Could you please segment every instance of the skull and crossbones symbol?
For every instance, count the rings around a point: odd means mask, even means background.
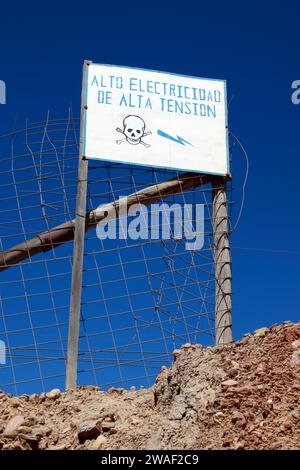
[[[144,121],[141,117],[134,115],[129,115],[124,118],[123,123],[123,130],[119,128],[116,128],[117,132],[121,133],[126,137],[120,140],[116,140],[116,143],[119,144],[126,141],[132,145],[136,145],[141,144],[147,148],[150,146],[150,145],[142,141],[142,138],[148,135],[150,135],[153,133],[151,131],[145,132],[145,128],[146,126]]]

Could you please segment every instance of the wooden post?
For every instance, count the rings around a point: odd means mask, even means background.
[[[231,266],[228,223],[228,213],[226,187],[226,179],[221,177],[213,180],[213,226],[214,248],[215,282],[215,339],[216,345],[228,343],[232,341],[232,285]]]
[[[88,162],[83,154],[83,137],[86,108],[86,84],[87,68],[92,61],[85,61],[83,67],[81,106],[80,144],[79,153],[78,180],[77,187],[76,210],[73,256],[71,292],[70,303],[69,323],[68,346],[66,372],[66,389],[75,388],[77,383],[77,373],[78,347],[80,323],[81,296],[82,294],[82,276],[84,248],[84,242],[86,219],[87,175],[88,177]]]

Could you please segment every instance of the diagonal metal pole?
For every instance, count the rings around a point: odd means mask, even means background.
[[[88,161],[83,154],[83,140],[84,124],[86,109],[86,86],[87,68],[92,61],[85,61],[83,67],[81,107],[80,141],[79,154],[78,177],[77,189],[76,210],[74,240],[71,290],[69,320],[68,345],[66,372],[66,389],[75,388],[77,383],[78,341],[79,343],[80,318],[82,287],[83,255],[84,257],[84,241],[86,221],[87,178],[88,176]]]
[[[214,176],[194,173],[184,173],[166,181],[160,182],[131,194],[125,198],[121,198],[117,201],[106,204],[97,209],[92,210],[85,215],[85,230],[86,232],[91,230],[108,216],[119,217],[119,206],[127,206],[127,211],[133,205],[139,203],[144,205],[148,205],[189,189],[205,185],[213,181]],[[5,270],[27,259],[31,259],[34,255],[50,251],[70,241],[74,240],[74,235],[76,220],[75,218],[37,235],[31,239],[27,240],[0,253],[0,272]]]

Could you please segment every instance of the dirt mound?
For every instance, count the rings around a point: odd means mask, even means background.
[[[135,390],[112,389],[105,393],[96,387],[83,387],[63,393],[56,389],[46,394],[16,397],[0,392],[0,448],[9,449],[196,449],[300,449],[300,324],[286,323],[258,330],[252,335],[248,334],[240,341],[222,347],[204,348],[198,345],[187,344],[174,351],[174,362],[170,369],[163,367],[153,387],[149,389]]]

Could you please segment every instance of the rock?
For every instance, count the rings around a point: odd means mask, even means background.
[[[267,402],[267,404],[270,410],[273,410],[274,405],[273,404],[273,400],[272,399],[268,399]]]
[[[66,450],[66,445],[64,444],[62,444],[58,446],[51,446],[47,449],[50,450],[55,450],[59,451]]]
[[[232,359],[230,363],[232,368],[232,369],[239,370],[240,368],[240,367],[239,363],[233,360]]]
[[[89,420],[91,421],[86,421],[80,424],[78,428],[77,427],[77,432],[78,438],[81,443],[88,439],[91,439],[96,437],[101,433],[102,427],[101,429],[101,424],[94,420]]]
[[[189,342],[187,343],[186,343],[180,347],[182,348],[180,349],[185,349],[185,350],[193,347],[193,345]]]
[[[39,446],[39,442],[41,439],[40,437],[33,435],[23,434],[19,434],[19,437],[20,439],[25,441],[33,450],[37,450]]]
[[[238,385],[238,382],[237,381],[232,379],[228,379],[228,380],[223,381],[221,385],[225,387],[229,387]]]
[[[292,429],[292,425],[290,421],[288,420],[290,419],[285,419],[284,423],[283,423],[285,430],[289,430]]]
[[[20,403],[18,399],[13,398],[12,400],[11,398],[10,405],[10,406],[14,408],[18,408],[20,405]]]
[[[107,442],[107,438],[104,436],[103,435],[99,435],[96,440],[92,442],[89,448],[93,450],[100,450],[104,447]]]
[[[238,412],[234,412],[232,416],[232,423],[239,427],[243,429],[246,427],[247,421],[245,417],[242,413]]]
[[[53,435],[51,436],[53,444],[56,444],[58,442],[59,438],[59,434],[56,432],[51,434]]]
[[[23,447],[20,441],[18,440],[14,442],[11,446],[12,450],[23,450]]]
[[[31,432],[31,428],[30,426],[22,425],[20,427],[19,425],[18,432],[19,433],[30,434]]]
[[[20,426],[25,422],[24,417],[21,415],[17,415],[10,419],[4,430],[3,435],[6,437],[12,437],[16,435]]]
[[[172,353],[175,359],[181,355],[182,354],[182,350],[178,349],[175,349]]]
[[[29,426],[30,427],[34,425],[37,421],[36,417],[33,415],[26,415],[24,423],[25,426]]]
[[[36,420],[38,424],[43,425],[45,425],[45,417],[43,416],[38,416]]]
[[[233,389],[232,390],[235,394],[246,395],[251,395],[253,391],[252,388],[246,385],[241,387],[236,387]]]
[[[261,328],[260,328],[254,331],[254,337],[264,337],[269,329],[265,327]]]
[[[224,416],[224,413],[223,413],[219,411],[219,412],[216,413],[213,418],[215,422],[222,425]]]
[[[292,356],[290,362],[291,366],[299,366],[300,364],[300,339],[298,339],[294,341],[293,340],[292,345],[293,351]]]
[[[250,340],[253,337],[249,334],[247,334],[240,340],[239,344],[244,345],[248,344]]]
[[[186,405],[184,402],[184,397],[177,395],[174,400],[174,404],[171,409],[169,415],[169,419],[172,420],[181,420],[185,414],[186,412]]]
[[[238,376],[238,370],[233,368],[230,368],[227,372],[228,377],[232,378],[236,376],[237,374]]]
[[[299,348],[300,350],[300,339],[293,341],[292,343],[292,347],[293,349],[297,349]]]
[[[234,450],[243,450],[245,447],[245,441],[242,440],[242,441],[237,442],[235,446],[234,445]]]
[[[41,426],[33,429],[33,433],[38,437],[49,436],[51,434],[52,430],[50,427],[46,426]]]
[[[138,418],[133,417],[130,422],[131,424],[135,426],[135,425],[139,425],[141,424],[141,420]]]
[[[115,424],[111,422],[110,422],[105,421],[101,423],[102,431],[105,432],[110,432],[114,430],[115,426]]]
[[[61,392],[60,389],[57,388],[50,391],[51,392],[46,393],[46,397],[49,399],[54,399],[54,400],[60,397],[61,396]]]
[[[223,440],[223,447],[228,447],[232,444],[233,440],[232,437],[228,436],[229,437],[224,437]]]

